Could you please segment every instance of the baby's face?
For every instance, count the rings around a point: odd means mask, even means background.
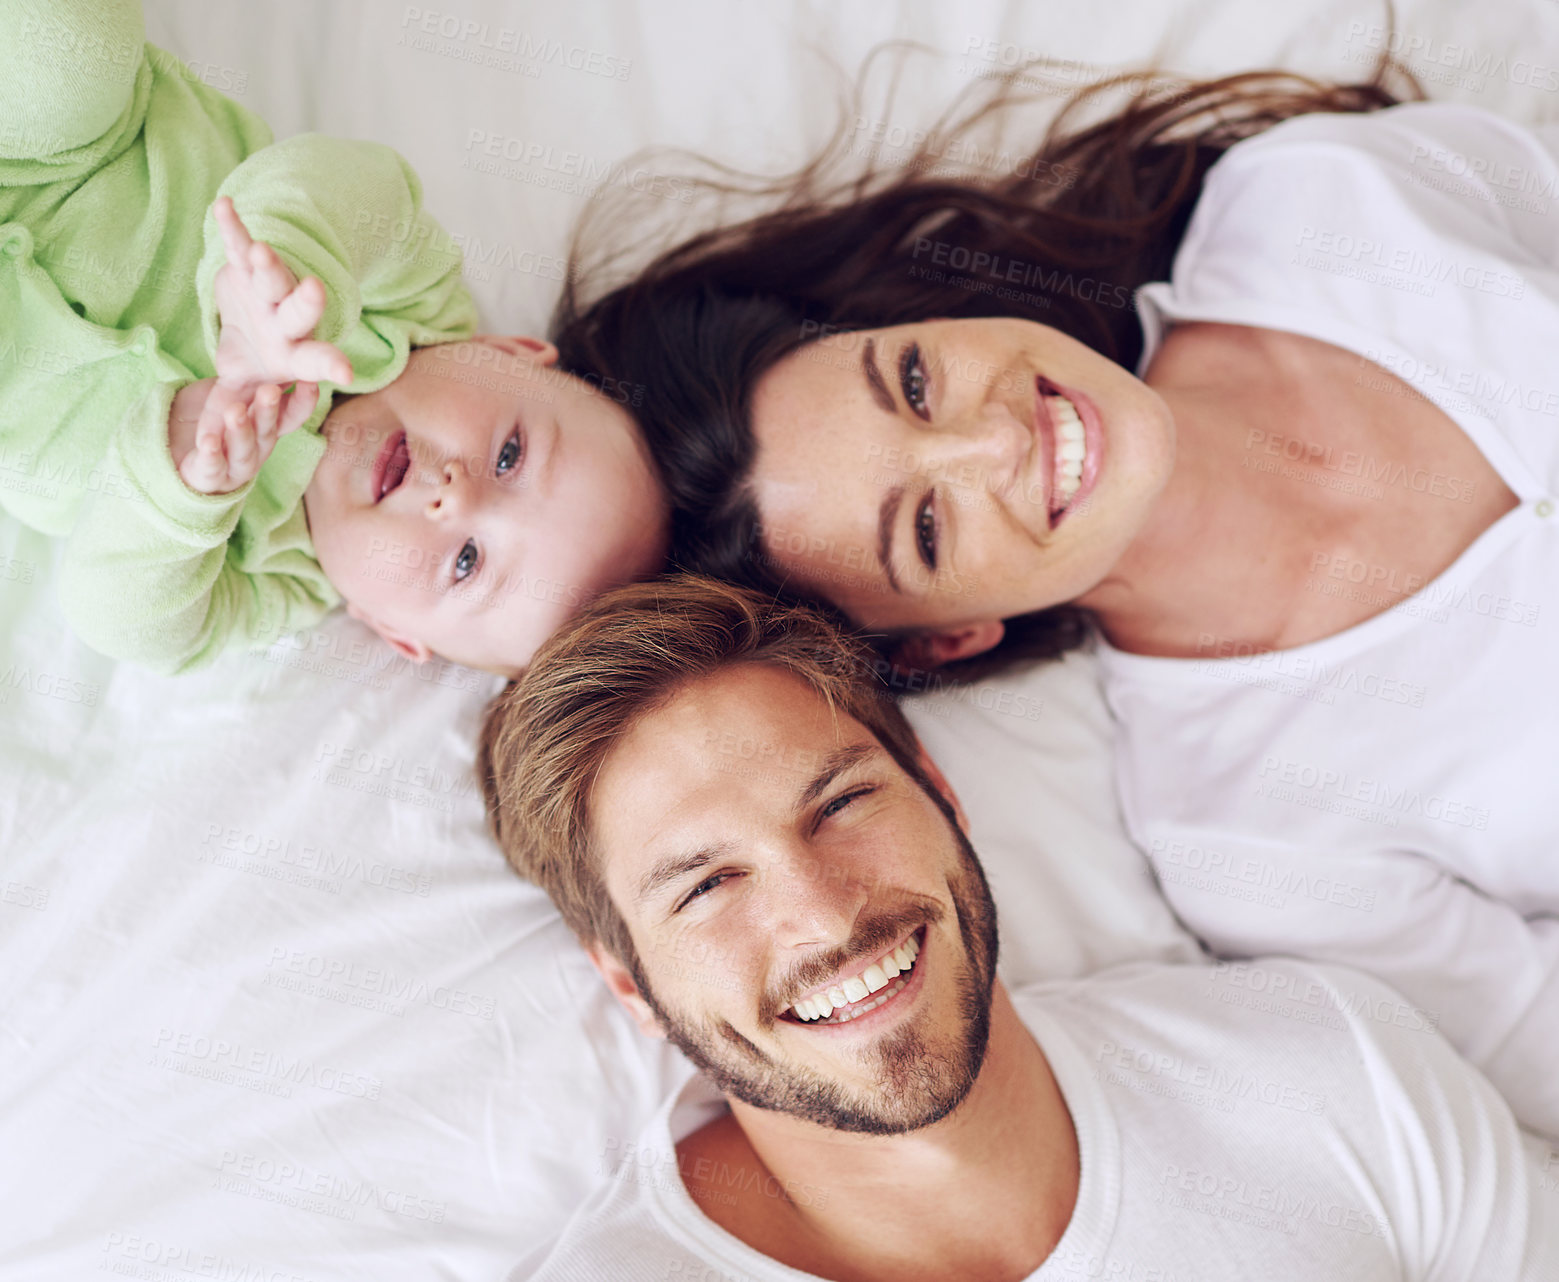
[[[535,340],[481,336],[472,341],[415,350],[400,378],[379,391],[344,400],[324,420],[326,453],[305,494],[306,513],[318,561],[353,613],[403,653],[420,660],[434,653],[470,666],[516,673],[560,624],[599,591],[660,570],[667,550],[669,518],[658,480],[633,418],[616,398],[552,368],[557,350]]]

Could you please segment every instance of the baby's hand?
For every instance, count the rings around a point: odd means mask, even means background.
[[[317,383],[299,384],[286,398],[274,383],[260,384],[251,397],[214,379],[187,386],[177,394],[170,418],[170,448],[182,480],[195,492],[212,495],[230,493],[252,480],[272,451],[279,436],[304,423],[319,400]]]
[[[332,344],[310,339],[324,312],[326,298],[323,284],[316,276],[299,283],[269,244],[252,240],[228,196],[217,199],[212,210],[225,245],[227,260],[215,279],[214,292],[221,324],[215,364],[220,383],[247,396],[263,385],[314,384],[325,379],[344,386],[352,381],[352,368],[342,352]]]

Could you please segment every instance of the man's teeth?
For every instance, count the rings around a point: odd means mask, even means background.
[[[904,943],[869,966],[859,976],[854,976],[794,1004],[789,1012],[802,1021],[829,1020],[833,1022],[845,1022],[875,1008],[902,989],[907,981],[893,982],[897,976],[908,973],[912,968],[920,947],[916,938],[912,936]],[[835,1010],[860,1002],[880,991],[882,996],[867,1007],[831,1018]]]
[[[1057,394],[1047,398],[1056,437],[1054,508],[1063,505],[1071,499],[1080,487],[1084,460],[1086,456],[1086,433],[1078,412],[1069,400]]]

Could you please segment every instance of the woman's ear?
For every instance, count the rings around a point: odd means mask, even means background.
[[[899,667],[933,669],[987,652],[999,644],[1004,635],[1004,624],[999,620],[986,620],[951,629],[916,633],[901,639],[891,653],[891,658]]]
[[[586,947],[587,955],[612,993],[645,1035],[655,1038],[665,1038],[665,1030],[640,993],[627,966],[597,943]]]

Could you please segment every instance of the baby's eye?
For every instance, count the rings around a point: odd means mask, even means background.
[[[508,438],[503,446],[498,457],[496,465],[496,471],[499,476],[504,475],[518,466],[523,456],[523,448],[519,433],[517,431]]]
[[[479,559],[479,552],[474,540],[467,540],[456,559],[454,566],[454,581],[458,583],[468,577],[477,567]]]

